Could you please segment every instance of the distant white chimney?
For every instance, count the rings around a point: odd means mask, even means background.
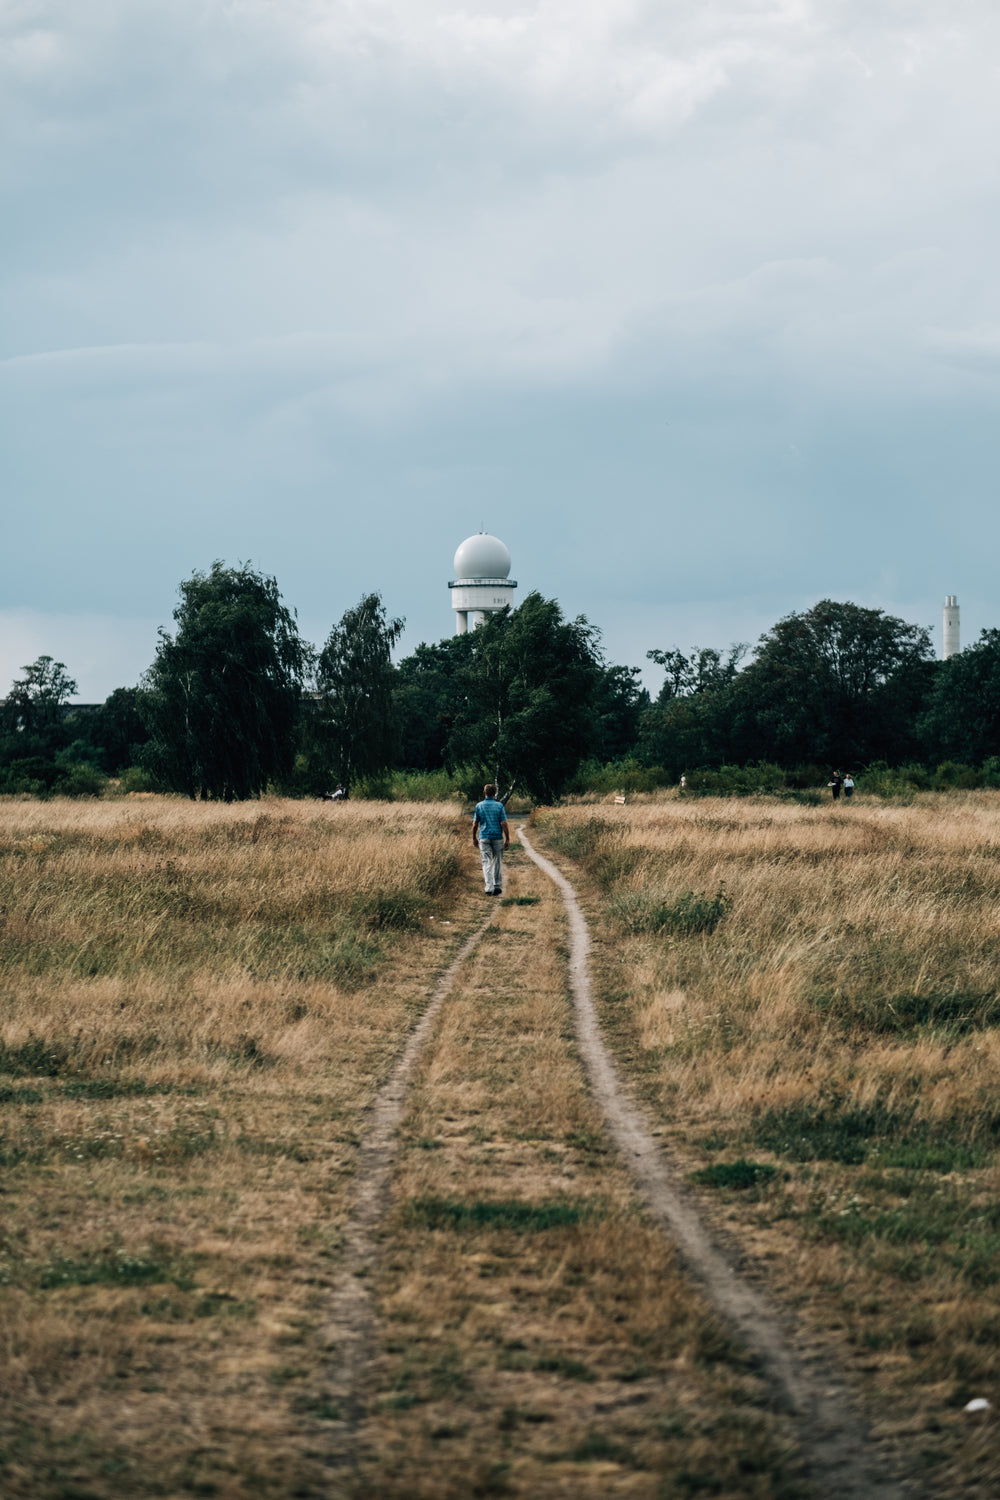
[[[943,610],[943,637],[942,658],[946,659],[960,652],[959,609],[957,596],[949,595],[945,598]]]

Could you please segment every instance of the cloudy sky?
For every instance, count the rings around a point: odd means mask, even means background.
[[[509,544],[521,596],[534,587],[601,626],[611,660],[644,665],[646,649],[753,641],[781,616],[828,596],[886,609],[939,631],[944,593],[959,594],[964,642],[999,622],[997,466],[1000,357],[1000,9],[989,0],[377,0],[0,0],[2,547],[0,551],[0,690],[41,651],[65,661],[87,701],[138,679],[176,602],[178,582],[219,558],[274,574],[306,637],[320,645],[342,611],[371,589],[408,622],[402,651],[452,632],[447,586],[457,543],[483,528]]]

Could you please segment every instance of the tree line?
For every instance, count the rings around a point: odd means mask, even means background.
[[[215,565],[181,583],[172,632],[161,629],[154,660],[137,687],[116,689],[104,704],[84,710],[70,703],[77,689],[64,664],[45,656],[24,669],[0,705],[0,792],[96,794],[108,776],[205,799],[244,800],[269,789],[301,797],[374,786],[391,771],[446,772],[471,793],[486,780],[541,801],[553,801],[597,766],[639,769],[653,782],[675,783],[683,773],[765,763],[824,779],[830,769],[950,761],[1000,771],[1000,634],[996,629],[945,663],[934,659],[929,631],[878,610],[827,600],[778,621],[753,648],[650,649],[646,654],[665,674],[655,701],[642,687],[639,669],[607,662],[598,629],[582,617],[566,620],[557,602],[533,593],[468,634],[422,645],[396,665],[391,658],[405,621],[389,617],[379,593],[368,593],[342,616],[319,651],[303,640],[274,580],[248,566]]]

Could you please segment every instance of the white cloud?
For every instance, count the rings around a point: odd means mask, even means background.
[[[816,546],[857,569],[857,545],[825,529],[831,504],[864,512],[866,549],[915,548],[941,485],[960,462],[963,489],[982,518],[989,487],[1000,292],[995,275],[998,14],[979,3],[881,0],[533,0],[87,0],[10,0],[0,8],[0,103],[8,144],[0,170],[5,266],[0,314],[8,537],[0,584],[9,605],[138,613],[150,591],[167,614],[176,580],[219,555],[299,570],[294,600],[331,620],[385,566],[385,534],[419,548],[412,508],[440,529],[443,558],[491,505],[540,550],[564,551],[566,520],[574,527],[572,588],[598,595],[609,565],[628,577],[628,546],[607,542],[608,510],[645,535],[639,592],[697,587],[709,614],[726,591],[748,600],[740,569],[765,569],[763,585],[795,601],[816,582]],[[390,582],[415,591],[392,608],[418,616],[417,587],[401,561]],[[881,515],[904,490],[911,510],[905,536]],[[722,541],[709,544],[697,517],[711,513]]]

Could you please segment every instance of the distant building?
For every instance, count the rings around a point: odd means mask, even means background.
[[[456,634],[463,634],[483,623],[488,616],[512,604],[516,580],[510,579],[511,557],[506,545],[494,536],[482,532],[466,539],[457,549],[454,559],[455,578],[449,583],[452,605],[456,615]]]
[[[949,595],[945,598],[943,610],[943,635],[942,658],[946,659],[960,652],[960,641],[959,608],[957,596]]]

